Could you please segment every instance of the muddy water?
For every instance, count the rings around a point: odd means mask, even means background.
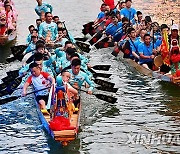
[[[63,148],[57,143],[56,143],[43,131],[42,126],[38,119],[35,107],[32,98],[20,99],[16,101],[0,106],[0,153],[54,153],[60,154],[63,153],[77,154],[75,153],[89,153],[93,154],[100,153],[106,154],[128,153],[180,153],[179,147],[180,143],[179,137],[180,133],[180,88],[168,83],[159,82],[158,80],[145,77],[138,73],[121,60],[118,60],[110,55],[112,49],[95,50],[94,47],[88,56],[92,65],[99,64],[111,64],[111,68],[109,72],[113,74],[108,80],[117,84],[114,86],[120,88],[116,94],[107,93],[100,91],[94,91],[97,93],[101,93],[114,96],[118,98],[117,103],[113,104],[98,100],[93,96],[88,96],[83,93],[83,108],[81,120],[81,130],[77,139],[67,147]],[[59,15],[61,20],[65,20],[66,26],[74,36],[82,36],[81,31],[82,25],[94,19],[99,11],[101,1],[91,0],[82,1],[78,0],[52,0],[54,1],[46,0],[54,6],[54,14]],[[25,1],[15,0],[16,6],[19,13],[18,28],[18,33],[17,44],[24,44],[28,32],[27,27],[31,24],[35,24],[36,15],[33,10],[36,4],[36,1]],[[5,72],[12,70],[20,66],[19,62],[8,64],[1,63],[0,68],[1,75],[5,77]],[[136,7],[142,8],[142,3]],[[150,5],[150,4],[147,0],[145,4]],[[4,49],[8,52],[10,50]]]

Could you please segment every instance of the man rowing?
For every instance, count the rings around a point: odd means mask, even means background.
[[[153,43],[152,45],[150,34],[145,34],[144,37],[144,43],[141,43],[138,47],[138,51],[140,55],[140,59],[139,61],[140,65],[141,65],[146,68],[149,69],[151,69],[152,71],[153,67],[153,61],[155,56],[153,55],[156,54],[156,45],[154,49],[153,47]]]

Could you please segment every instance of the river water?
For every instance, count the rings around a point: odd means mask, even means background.
[[[32,98],[30,97],[12,102],[0,106],[0,154],[13,154],[17,153],[28,154],[46,153],[55,154],[67,153],[71,154],[84,153],[98,154],[99,153],[105,154],[134,153],[180,153],[180,104],[180,88],[169,83],[160,82],[156,79],[151,79],[140,74],[121,60],[118,60],[110,55],[112,49],[95,50],[93,47],[89,55],[91,65],[100,64],[111,64],[111,68],[109,72],[113,74],[108,81],[114,82],[119,89],[116,94],[107,93],[100,91],[98,92],[103,94],[112,95],[119,99],[114,105],[97,99],[93,96],[83,95],[83,109],[81,119],[81,125],[80,132],[77,139],[70,144],[69,146],[62,148],[61,145],[53,141],[44,131],[38,118],[35,106]],[[45,0],[53,5],[54,9],[54,14],[59,16],[62,21],[66,21],[66,25],[69,30],[75,36],[81,36],[82,25],[94,19],[98,13],[101,1],[93,0],[87,0],[83,1],[77,0]],[[17,44],[24,44],[28,32],[27,27],[31,24],[35,24],[36,15],[33,11],[37,1],[26,1],[14,0],[19,13],[18,24],[18,33]],[[9,47],[1,48],[0,67],[1,79],[8,70],[13,70],[21,65],[19,62],[8,64],[4,60],[10,53]]]

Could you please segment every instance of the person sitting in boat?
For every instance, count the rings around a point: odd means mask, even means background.
[[[81,66],[81,61],[78,59],[74,59],[73,61],[72,59],[71,68],[71,69],[67,71],[69,71],[71,75],[70,82],[71,86],[72,86],[77,89],[79,89],[78,91],[80,94],[80,90],[84,82],[86,82],[89,86],[89,88],[87,92],[88,94],[92,94],[92,92],[94,88],[95,87],[94,82],[89,79],[88,75],[80,70]],[[75,103],[74,101],[75,107],[78,106],[79,102],[80,104],[80,100],[77,100]]]
[[[9,19],[9,21],[13,26],[14,28],[13,29],[17,28],[16,27],[17,17],[17,13],[14,9],[13,11],[11,4],[10,6],[10,3],[5,3],[4,5],[6,13],[6,20],[8,21]]]
[[[31,37],[34,29],[35,29],[34,25],[31,25],[28,27],[29,33],[26,39],[26,42],[28,45],[31,41]]]
[[[6,19],[6,15],[4,10],[1,10],[0,13],[0,35],[4,36],[7,35],[8,26],[7,25]]]
[[[173,24],[171,27],[171,33],[168,38],[169,42],[170,45],[172,41],[172,39],[176,39],[178,42],[179,45],[180,43],[180,37],[178,33],[179,31],[179,26],[177,24]]]
[[[51,5],[47,3],[42,2],[42,0],[36,0],[38,4],[35,8],[35,11],[40,18],[41,16],[41,12],[45,12],[44,13],[48,12],[52,13],[53,9]]]
[[[130,59],[138,61],[139,57],[138,52],[138,48],[137,50],[134,43],[137,39],[136,36],[136,32],[134,28],[130,27],[128,30],[128,36],[125,41],[125,42],[122,47],[124,54],[124,58],[130,58]]]
[[[180,80],[180,48],[178,44],[178,40],[176,39],[172,39],[170,51],[170,55],[171,67],[171,73],[173,77],[173,79],[177,79]]]
[[[104,3],[102,4],[101,5],[100,11],[101,9],[101,11],[98,15],[95,21],[94,20],[94,24],[96,24],[100,22],[105,16],[105,9],[107,8],[104,8],[108,5]]]
[[[64,38],[63,28],[58,28],[58,37],[56,41],[54,42],[57,44],[63,45],[61,46],[64,47],[65,46],[65,42],[69,40],[66,38]]]
[[[152,71],[153,67],[153,60],[157,51],[156,52],[156,46],[154,46],[155,48],[153,48],[153,45],[151,41],[151,38],[149,34],[145,34],[144,37],[144,43],[141,43],[138,47],[138,51],[140,55],[140,59],[139,61],[140,65],[141,65],[146,68],[149,69],[151,69]]]
[[[129,19],[129,20],[133,25],[137,22],[134,21],[137,20],[137,13],[135,9],[131,7],[132,1],[130,0],[125,0],[126,6],[126,8],[121,9],[120,13],[121,17],[121,18],[125,17]]]
[[[25,85],[24,83],[22,95],[25,96],[27,92],[27,87],[32,84],[33,84],[33,86],[35,90],[40,90],[50,86],[49,81],[50,81],[52,85],[55,84],[55,79],[47,73],[46,72],[42,72],[41,69],[38,64],[34,63],[31,63],[29,67],[30,70],[32,75],[27,79]],[[42,111],[43,112],[47,112],[46,108],[46,104],[48,100],[48,90],[41,90],[43,91],[38,91],[40,92],[35,93],[36,97],[36,101],[38,102],[39,106]]]
[[[57,21],[58,23],[60,21],[59,16],[53,16],[53,23],[54,21],[57,25]]]
[[[138,62],[140,58],[139,55],[138,48],[141,43],[144,43],[144,35],[148,33],[147,32],[145,29],[141,29],[140,32],[140,37],[139,37],[135,40],[133,45],[132,48],[132,53],[136,60],[136,62]]]
[[[92,74],[89,70],[88,72],[88,67],[92,67],[88,65],[85,61],[80,59],[80,57],[81,56],[77,53],[73,53],[72,55],[71,53],[70,62],[73,63],[71,62],[75,59],[79,59],[81,60],[81,71],[85,72],[88,76],[90,78],[92,78],[93,75]],[[63,68],[61,72],[65,71],[66,70],[71,69],[71,64],[70,65],[65,67],[66,68]]]
[[[42,22],[42,20],[40,19],[36,19],[36,27],[39,32],[39,27]]]
[[[63,34],[64,38],[66,38],[70,41],[74,43],[76,43],[76,41],[71,33],[69,31],[68,32],[66,28],[63,28]]]
[[[121,28],[122,28],[122,22],[118,22],[118,19],[116,15],[112,16],[112,23],[109,24],[106,28],[106,34],[109,38],[113,39],[110,37],[113,37],[116,33],[117,30]]]
[[[46,20],[40,24],[39,31],[39,38],[43,40],[46,40],[46,38],[48,31],[50,31],[52,36],[51,35],[51,40],[54,41],[55,41],[58,36],[57,25],[56,23],[52,22],[52,14],[50,12],[46,12],[45,15]]]

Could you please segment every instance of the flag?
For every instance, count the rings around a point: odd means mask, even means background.
[[[169,66],[170,66],[170,61],[169,50],[168,35],[166,30],[163,34],[162,42],[161,47],[161,54],[164,65],[165,64]]]

